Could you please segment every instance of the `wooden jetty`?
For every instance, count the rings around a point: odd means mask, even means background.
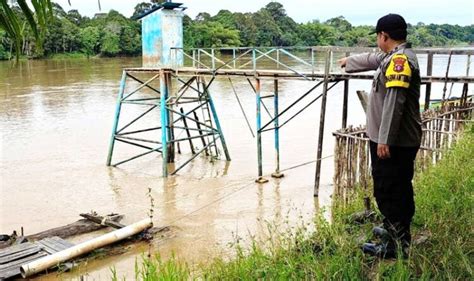
[[[219,78],[228,80],[246,121],[256,138],[257,150],[257,183],[269,182],[264,176],[262,135],[267,132],[273,132],[275,157],[275,168],[272,176],[277,178],[283,176],[280,170],[280,129],[306,110],[317,101],[321,102],[316,159],[316,166],[314,196],[318,195],[322,161],[326,107],[330,91],[339,83],[343,84],[342,129],[347,127],[349,100],[349,82],[354,79],[363,80],[373,80],[373,73],[348,74],[334,68],[336,58],[363,52],[376,52],[376,48],[304,47],[285,48],[279,47],[262,48],[206,48],[193,49],[173,48],[169,61],[175,61],[175,65],[158,67],[125,68],[123,72],[107,159],[107,166],[117,166],[147,155],[158,153],[162,155],[162,175],[166,177],[177,173],[199,155],[204,153],[213,160],[223,155],[226,161],[231,161],[229,153],[210,89],[214,81]],[[425,111],[429,108],[431,101],[431,86],[435,83],[444,84],[443,99],[446,95],[448,84],[458,83],[463,85],[462,95],[466,97],[468,92],[468,86],[474,82],[474,77],[469,72],[471,57],[474,53],[474,49],[414,49],[418,56],[426,56],[428,69],[422,71],[422,83],[425,87]],[[232,83],[232,79],[243,79],[247,81],[256,100],[255,135],[238,97],[238,93]],[[287,107],[279,108],[279,83],[284,80],[308,81],[313,85],[310,90],[300,93],[296,90],[287,96],[295,99]],[[142,148],[143,152],[118,161],[112,161],[116,142]],[[467,58],[466,75],[449,75],[452,56],[463,56]],[[122,112],[132,104],[144,108],[142,113],[132,120],[119,126]],[[158,110],[161,120],[156,126],[142,127],[137,126],[137,121]],[[445,75],[433,75],[433,63],[440,56],[449,56]],[[273,89],[272,94],[262,94],[263,83],[272,83]],[[178,162],[175,157],[175,151],[182,154]],[[269,110],[269,103],[273,103],[273,110]],[[183,149],[189,144],[189,153]],[[187,137],[179,137],[184,131]],[[199,120],[197,112],[202,113]],[[202,146],[198,145],[202,140]]]

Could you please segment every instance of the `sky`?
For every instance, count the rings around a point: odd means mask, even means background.
[[[327,0],[323,1],[317,0],[279,0],[286,10],[288,15],[298,22],[302,23],[314,20],[326,21],[327,19],[343,15],[352,25],[375,25],[378,18],[389,13],[397,13],[402,15],[408,23],[415,24],[419,22],[425,23],[470,25],[474,23],[474,0],[468,0],[377,0]],[[172,2],[183,3],[188,9],[184,12],[193,18],[200,12],[207,12],[214,16],[219,10],[224,9],[234,12],[254,12],[265,6],[270,0],[176,0]],[[66,0],[52,0],[62,6],[65,10],[76,9],[82,14],[90,17],[99,12],[107,12],[111,9],[116,10],[128,17],[132,15],[136,4],[148,1],[140,0],[101,0],[101,11],[96,0],[71,0],[71,7]]]

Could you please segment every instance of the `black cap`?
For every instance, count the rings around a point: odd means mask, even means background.
[[[390,35],[393,31],[394,32],[406,31],[407,27],[407,25],[403,17],[397,14],[389,14],[380,18],[377,22],[377,24],[375,30],[370,34],[377,33],[382,32],[382,31],[386,32]]]

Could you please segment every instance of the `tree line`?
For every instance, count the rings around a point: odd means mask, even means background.
[[[368,35],[374,27],[368,25],[354,26],[342,16],[336,17],[323,22],[316,20],[305,23],[298,23],[288,16],[282,4],[274,1],[254,13],[236,13],[226,10],[221,10],[213,16],[206,12],[200,13],[193,19],[186,15],[183,20],[184,30],[184,47],[279,46],[313,46],[322,45],[345,46],[376,46],[376,35]],[[65,11],[59,4],[52,3],[52,19],[43,27],[45,33],[41,48],[37,48],[37,41],[30,26],[26,24],[28,19],[18,6],[13,5],[12,9],[20,19],[21,33],[21,55],[34,58],[40,58],[58,54],[79,53],[88,56],[133,56],[141,54],[141,22],[128,18],[113,10],[107,13],[99,13],[91,18],[82,15],[76,10]],[[444,24],[425,24],[420,22],[415,25],[409,25],[409,34],[408,39],[415,47],[439,47],[469,45],[474,44],[474,25],[463,26]],[[4,30],[0,29],[0,59],[8,59],[15,55],[13,41]],[[136,5],[134,15],[138,15],[151,7],[152,3],[144,2]]]

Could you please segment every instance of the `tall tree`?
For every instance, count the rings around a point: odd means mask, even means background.
[[[220,10],[216,15],[212,17],[212,20],[220,23],[226,28],[230,28],[235,29],[236,27],[236,21],[233,13],[227,10]]]
[[[138,4],[137,4],[134,9],[134,14],[133,12],[132,18],[134,18],[139,15],[143,13],[145,11],[151,8],[152,4],[147,2],[142,2]]]
[[[257,13],[253,14],[253,20],[257,28],[257,35],[256,42],[257,46],[278,46],[282,35],[282,32],[278,25],[273,18],[271,13],[265,9],[260,9]]]
[[[85,28],[80,31],[81,50],[89,57],[99,52],[100,51],[99,46],[100,48],[100,31],[98,27],[90,26]]]
[[[73,10],[69,10],[67,13],[66,18],[77,26],[79,26],[84,23],[84,19],[78,11],[79,10],[74,9]]]

